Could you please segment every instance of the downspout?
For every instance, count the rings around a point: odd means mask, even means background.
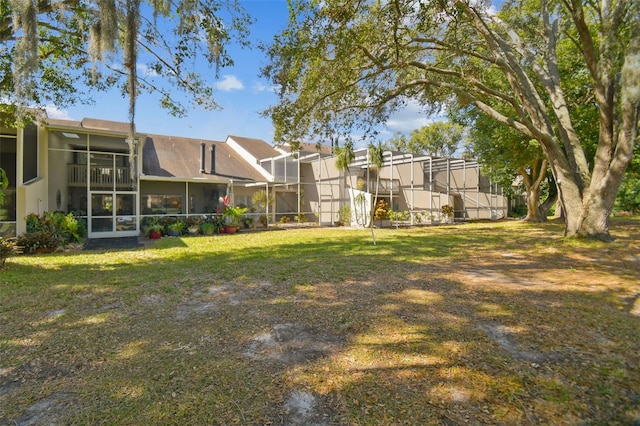
[[[393,159],[394,157],[392,153],[390,160],[390,200],[391,210],[394,210],[393,199]]]
[[[463,219],[466,219],[467,214],[466,211],[466,178],[467,174],[466,165],[466,160],[464,160],[463,165],[463,198],[462,202],[463,202],[462,206],[463,210]]]
[[[481,172],[479,167],[476,167],[476,172],[478,177],[477,179],[478,183],[476,193],[476,219],[480,219],[480,212],[479,214],[480,206],[480,202],[481,180]]]
[[[410,196],[410,211],[412,212],[410,216],[411,220],[411,225],[414,225],[414,216],[413,211],[415,207],[414,206],[414,156],[415,155],[411,154],[411,163],[410,161],[411,169],[411,182],[410,191],[411,189]]]
[[[269,210],[270,205],[269,202],[269,187],[268,182],[265,182],[266,206],[265,204],[266,227],[268,230],[269,222],[270,222],[269,217],[271,213]]]
[[[317,153],[318,157],[319,172],[318,185],[317,191],[318,195],[318,225],[321,225],[322,211],[322,173],[321,160],[320,153]]]
[[[300,221],[301,199],[300,188],[301,190],[300,177],[300,156],[298,151],[297,158],[297,184],[298,190],[297,188],[298,207],[297,209],[298,221]],[[286,159],[285,161],[285,168],[286,166]]]
[[[447,158],[447,163],[446,161],[447,167],[447,205],[449,204],[450,200],[450,189],[451,179],[450,172],[451,174],[450,165],[450,158]]]
[[[433,180],[433,175],[432,164],[433,160],[432,157],[429,157],[429,171],[430,191],[430,217],[434,216],[433,213],[433,187],[434,189]]]

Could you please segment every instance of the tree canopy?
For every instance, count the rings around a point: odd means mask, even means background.
[[[291,15],[289,27],[276,37],[268,52],[270,61],[262,72],[280,87],[279,103],[266,111],[276,126],[276,140],[296,141],[311,135],[337,134],[347,136],[355,130],[373,134],[390,114],[411,100],[421,102],[426,114],[443,108],[471,108],[539,143],[554,176],[565,213],[565,234],[609,239],[609,215],[624,172],[632,157],[636,141],[640,106],[640,0],[598,1],[558,0],[505,1],[499,13],[493,13],[488,2],[467,0],[317,1],[290,0]],[[596,123],[580,121],[593,115],[576,116],[571,110],[576,104],[594,112]],[[560,57],[575,59],[574,73],[562,72]],[[573,77],[577,73],[582,73],[587,84],[578,88]],[[597,128],[597,140],[593,140],[593,128]]]
[[[90,102],[89,90],[117,87],[131,98],[133,107],[136,94],[143,90],[160,94],[160,105],[178,116],[186,114],[186,106],[175,94],[174,89],[184,92],[194,104],[207,108],[218,108],[213,96],[213,90],[208,78],[193,71],[196,64],[205,61],[215,66],[216,75],[219,68],[233,63],[224,46],[233,40],[247,45],[247,32],[251,20],[236,1],[210,0],[193,1],[189,0],[95,0],[91,1],[71,0],[11,0],[0,3],[0,98],[11,107],[41,107],[51,103],[61,108],[79,102]]]

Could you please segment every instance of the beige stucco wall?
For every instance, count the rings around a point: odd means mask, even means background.
[[[392,209],[398,211],[411,211],[420,212],[423,216],[439,218],[442,205],[451,205],[456,207],[456,217],[471,219],[489,219],[506,215],[507,202],[505,197],[498,194],[482,192],[478,191],[480,168],[474,165],[466,165],[464,169],[450,170],[449,184],[450,188],[449,192],[430,191],[431,185],[425,185],[424,167],[429,168],[429,162],[415,161],[384,166],[380,172],[380,179],[393,180],[395,185],[391,191],[381,191],[379,197],[391,202]],[[309,210],[316,212],[321,211],[320,220],[322,224],[331,224],[337,220],[339,207],[350,203],[346,188],[350,187],[357,188],[358,177],[366,181],[367,174],[365,169],[351,168],[349,175],[341,174],[335,167],[335,156],[321,160],[316,160],[310,165],[304,165],[301,169],[302,182],[309,189],[305,190],[305,197]],[[368,189],[371,193],[375,192],[375,175],[371,172],[372,181]],[[438,176],[446,182],[446,172]],[[321,166],[322,174],[318,173]]]
[[[339,217],[338,213],[341,206],[349,205],[349,200],[345,188],[346,179],[340,171],[338,171],[335,165],[335,157],[314,158],[309,164],[303,164],[301,168],[301,180],[304,184],[305,188],[305,210],[313,213],[314,221],[324,226],[328,226],[333,224],[338,221]]]

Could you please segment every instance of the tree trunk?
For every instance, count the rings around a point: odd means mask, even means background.
[[[543,222],[547,220],[546,215],[548,208],[545,211],[540,203],[540,188],[547,171],[547,160],[539,158],[534,161],[529,174],[525,168],[520,168],[517,172],[522,176],[526,191],[527,215],[524,220],[532,222]]]
[[[546,215],[543,215],[541,210],[539,201],[540,193],[540,189],[539,185],[537,186],[531,186],[526,189],[526,193],[527,215],[524,220],[531,222],[542,222],[546,221]]]

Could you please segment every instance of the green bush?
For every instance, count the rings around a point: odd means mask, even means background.
[[[640,212],[640,178],[625,177],[622,182],[614,205],[614,210],[617,212],[626,212],[634,214]]]
[[[5,267],[6,261],[9,257],[22,253],[22,248],[18,245],[15,239],[7,239],[0,237],[0,269],[3,269]]]
[[[349,225],[351,222],[351,207],[348,205],[344,205],[339,208],[338,213],[339,221],[339,225],[342,226]]]
[[[64,240],[62,239],[61,235],[47,231],[38,231],[34,232],[23,234],[17,238],[17,245],[22,247],[25,253],[32,253],[39,250],[48,251],[53,251],[64,244]]]
[[[61,245],[74,242],[80,242],[86,235],[86,227],[83,221],[79,221],[72,213],[64,214],[66,213],[55,211],[57,212],[46,212],[41,216],[34,213],[27,216],[26,220],[27,230],[27,234],[37,233],[44,234],[53,234],[57,239],[61,241]]]

